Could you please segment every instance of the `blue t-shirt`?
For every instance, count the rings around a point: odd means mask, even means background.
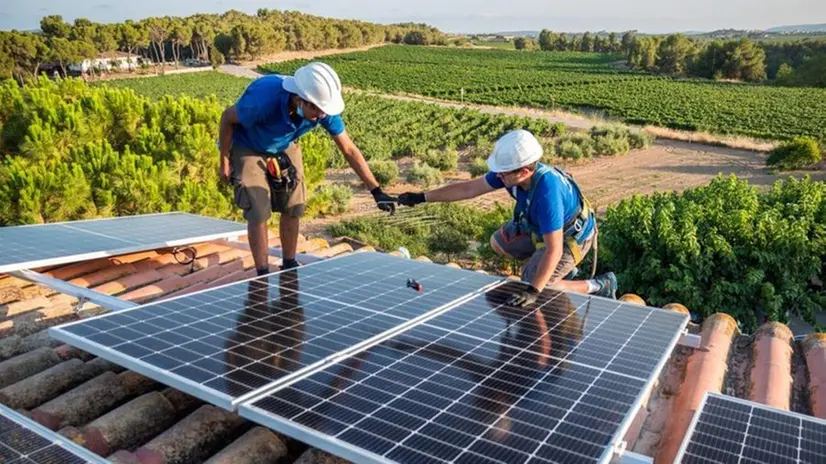
[[[575,188],[568,180],[555,169],[546,167],[549,172],[542,177],[536,186],[536,191],[527,214],[531,222],[537,225],[541,235],[563,229],[564,225],[576,215],[581,201],[580,196]],[[524,209],[531,192],[517,186],[510,189],[512,194],[515,189],[517,203],[516,208]],[[504,182],[493,172],[488,172],[485,178],[490,187],[496,189],[505,188]],[[589,220],[585,225],[585,230],[581,237],[580,242],[589,237],[594,228],[593,220]]]
[[[304,119],[296,124],[289,116],[289,101],[292,94],[283,89],[281,75],[266,75],[255,80],[247,87],[235,105],[240,123],[234,127],[233,143],[261,153],[268,152],[273,154],[281,152],[301,136],[320,124],[333,136],[343,133],[345,129],[344,122],[340,115],[323,117],[314,122]]]

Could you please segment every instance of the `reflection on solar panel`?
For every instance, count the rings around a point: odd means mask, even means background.
[[[821,463],[826,462],[826,420],[771,408],[761,404],[715,393],[708,393],[697,411],[675,462],[690,463]]]
[[[518,284],[508,282],[357,354],[240,406],[240,415],[355,462],[445,463],[542,462],[607,462],[614,444],[618,443],[689,319],[682,314],[581,295],[544,291],[535,308],[516,308],[503,305]]]
[[[383,333],[401,327],[501,279],[433,264],[406,260],[381,253],[356,253],[283,272],[49,329],[51,336],[228,409],[255,392],[302,370],[353,350]],[[420,293],[406,286],[407,278],[414,278],[424,286]]]
[[[33,422],[5,406],[0,405],[0,462],[11,464],[69,464],[94,463],[106,463],[107,461],[67,440],[61,436]]]
[[[69,222],[9,227],[0,227],[0,272],[4,272],[53,265],[164,247],[237,236],[247,232],[243,224],[184,213],[166,213]]]

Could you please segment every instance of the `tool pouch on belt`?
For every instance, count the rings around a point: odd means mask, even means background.
[[[266,162],[267,179],[270,189],[271,207],[272,211],[285,211],[290,197],[296,186],[296,170],[285,153],[279,153],[275,155],[267,157]]]

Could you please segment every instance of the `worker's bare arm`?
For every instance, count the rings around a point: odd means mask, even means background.
[[[485,194],[494,190],[487,182],[484,177],[479,177],[475,179],[458,183],[452,184],[429,191],[425,193],[426,202],[450,202],[459,201],[476,197]]]
[[[222,114],[219,126],[219,152],[220,156],[219,169],[219,178],[227,184],[230,180],[231,170],[229,158],[234,125],[239,123],[236,107],[234,105],[225,109]]]
[[[540,290],[545,288],[546,285],[555,283],[550,281],[562,257],[563,251],[563,232],[562,229],[548,233],[543,234],[543,240],[545,244],[545,250],[544,255],[538,264],[536,272],[531,283],[533,287]]]

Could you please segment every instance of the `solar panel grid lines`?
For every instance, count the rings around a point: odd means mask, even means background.
[[[293,270],[223,286],[53,328],[49,332],[55,337],[230,410],[247,397],[364,344],[380,338],[381,334],[446,307],[465,296],[464,292],[496,284],[503,279],[426,263],[415,262],[377,253],[361,253],[319,262]],[[421,293],[405,287],[405,273],[418,269],[417,279],[426,286]],[[270,298],[267,293],[274,290],[281,296]]]
[[[259,399],[240,405],[240,415],[356,462],[493,462],[492,457],[504,462],[595,462],[610,459],[611,445],[625,432],[645,393],[666,360],[652,360],[656,365],[645,379],[614,372],[604,366],[595,367],[568,359],[572,352],[535,358],[543,334],[552,333],[554,350],[560,334],[573,334],[579,322],[568,323],[588,313],[582,310],[591,297],[558,318],[552,314],[540,318],[550,321],[540,333],[533,327],[517,327],[542,311],[523,312],[520,316],[508,315],[509,323],[503,326],[484,319],[489,315],[466,309],[482,302],[490,313],[498,312],[514,284],[508,282],[447,311],[441,315],[331,367],[305,377]],[[671,341],[665,351],[670,351],[687,321],[682,317],[672,318]],[[558,293],[540,304],[559,312],[566,306],[555,301],[574,297]],[[639,308],[645,312],[631,332],[635,336],[658,309]],[[456,354],[451,361],[438,360],[449,348],[433,349],[444,339],[451,343]],[[503,332],[515,326],[517,331],[528,333],[528,341],[516,336],[502,343]],[[488,329],[489,337],[470,336],[467,329],[478,324]],[[526,368],[523,357],[544,360],[546,369]],[[609,363],[635,338],[631,335],[609,359]],[[592,327],[579,342],[583,343],[599,331]],[[609,316],[624,305],[610,301]],[[606,316],[593,325],[600,327],[611,319]],[[348,368],[347,363],[359,362],[359,369]],[[409,354],[397,348],[407,343]],[[481,406],[494,407],[494,415]],[[486,365],[499,357],[499,364]],[[443,323],[452,316],[456,321]],[[510,307],[505,313],[519,310]]]
[[[815,417],[769,407],[763,404],[707,391],[694,416],[674,462],[689,463],[739,462],[746,463],[826,463],[826,421]]]
[[[93,463],[107,463],[108,461],[96,455],[1,404],[0,405],[0,462],[10,464],[70,464]]]
[[[4,227],[0,227],[0,272],[8,272],[111,256],[170,246],[182,245],[197,242],[236,237],[246,233],[245,225],[239,223],[186,213],[173,212],[65,222]]]

